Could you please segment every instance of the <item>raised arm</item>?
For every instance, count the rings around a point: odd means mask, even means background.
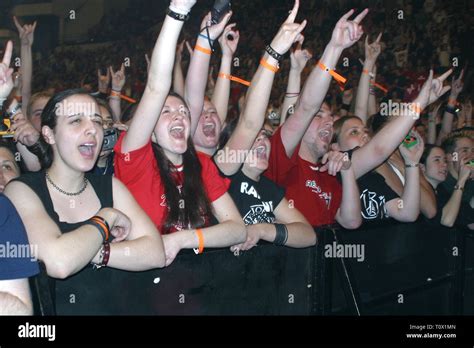
[[[219,38],[219,42],[222,52],[221,64],[218,77],[211,100],[215,107],[222,124],[223,126],[227,117],[230,94],[231,80],[225,76],[231,75],[231,72],[233,57],[237,49],[240,36],[239,31],[233,31],[235,24],[231,24],[225,27],[223,35]]]
[[[320,109],[330,85],[333,76],[323,66],[331,70],[335,68],[338,61],[343,50],[351,46],[360,39],[363,33],[360,23],[368,12],[367,8],[352,21],[347,19],[354,13],[354,10],[347,12],[337,23],[332,35],[331,41],[326,47],[320,61],[324,65],[317,65],[312,71],[306,82],[299,100],[296,106],[294,114],[283,125],[281,131],[282,140],[288,157],[291,157],[294,151],[302,139],[314,116]]]
[[[389,215],[399,221],[406,222],[414,222],[418,217],[420,210],[420,173],[418,165],[424,148],[424,144],[422,138],[418,133],[413,131],[411,134],[416,137],[418,143],[410,149],[406,148],[403,144],[398,147],[404,160],[405,166],[405,177],[406,179],[401,199],[394,199],[386,203]]]
[[[371,77],[377,58],[381,51],[381,45],[380,40],[382,36],[381,32],[373,43],[369,44],[367,34],[365,41],[365,60],[357,91],[355,110],[355,115],[357,116],[366,124],[368,116],[368,107],[369,97],[370,81]]]
[[[144,146],[149,142],[163,106],[171,87],[175,50],[179,35],[184,22],[173,18],[168,15],[166,16],[152,55],[148,79],[143,96],[139,103],[134,117],[128,131],[123,140],[122,149],[123,154],[140,148]],[[170,5],[174,12],[187,15],[197,0],[172,0]]]
[[[452,132],[455,112],[456,107],[457,103],[457,99],[463,88],[463,84],[462,79],[464,74],[464,70],[462,70],[459,77],[456,80],[453,76],[450,95],[448,101],[442,120],[442,125],[436,141],[436,145],[440,146],[442,142],[448,134]]]
[[[368,110],[367,118],[368,117],[377,113],[377,103],[375,91],[375,87],[371,86],[369,88]],[[377,69],[376,65],[374,65],[371,76],[370,83],[371,85],[375,83],[377,74]]]
[[[126,82],[125,67],[123,62],[119,71],[114,72],[112,65],[109,68],[111,77],[112,85],[112,94],[109,98],[109,105],[113,112],[113,117],[114,123],[119,123],[121,116],[121,98],[116,94],[121,94],[124,86]]]
[[[235,151],[250,150],[254,142],[263,125],[273,82],[277,68],[278,61],[267,52],[266,52],[252,80],[246,96],[246,101],[235,130],[222,151],[226,153],[231,153]],[[295,41],[301,41],[302,37],[301,32],[304,28],[306,24],[306,20],[299,24],[294,22],[298,11],[299,1],[297,0],[291,13],[283,24],[270,45],[272,49],[281,55],[285,54],[290,48]],[[234,175],[240,168],[242,163],[236,161],[228,162],[215,161],[221,171],[227,175]],[[218,155],[217,158],[222,157]]]
[[[280,125],[282,125],[285,121],[290,108],[295,105],[299,97],[301,86],[301,75],[308,61],[312,58],[312,54],[306,49],[302,49],[302,41],[298,43],[296,48],[291,52],[290,58],[291,62],[286,93],[285,94],[283,103],[280,110]],[[294,110],[290,111],[293,112]]]
[[[428,130],[427,143],[430,144],[435,145],[436,141],[436,121],[439,110],[441,106],[441,105],[440,101],[435,105],[433,105],[432,109],[428,114]]]
[[[201,24],[201,30],[197,40],[195,49],[191,59],[185,83],[185,94],[184,96],[189,108],[191,116],[191,135],[195,133],[202,110],[208,77],[210,59],[212,52],[212,48],[210,44],[214,42],[222,33],[231,17],[232,12],[227,13],[220,23],[211,25],[211,13],[209,12],[204,18]]]
[[[438,99],[452,87],[443,85],[443,81],[453,72],[449,70],[439,77],[433,80],[433,72],[431,69],[428,79],[423,86],[418,96],[412,105],[412,113],[404,107],[399,116],[390,122],[375,134],[371,140],[364,146],[353,152],[352,161],[356,178],[358,178],[377,167],[388,158],[391,154],[400,144],[413,126],[421,111]]]
[[[28,105],[31,96],[33,71],[32,46],[34,41],[34,34],[37,24],[36,20],[32,25],[27,25],[21,26],[17,18],[14,16],[14,21],[18,31],[21,42],[21,61],[22,83],[22,102],[24,106]]]
[[[185,85],[185,81],[183,72],[182,63],[182,57],[184,46],[188,41],[184,40],[176,46],[176,53],[174,66],[173,73],[173,91],[179,95],[184,96]],[[192,52],[190,52],[190,56],[192,56]]]

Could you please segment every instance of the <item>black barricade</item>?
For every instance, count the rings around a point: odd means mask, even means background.
[[[134,273],[108,269],[86,272],[55,294],[58,315],[315,315],[348,314],[360,315],[383,314],[391,315],[474,314],[473,278],[474,252],[472,235],[461,229],[449,229],[422,224],[395,224],[366,227],[350,232],[331,226],[318,229],[318,244],[315,248],[297,249],[278,247],[265,243],[236,257],[227,249],[210,250],[201,255],[186,251],[180,253],[172,265],[165,269]],[[32,292],[41,297],[36,302],[42,304],[38,314],[54,315],[49,292],[42,288]],[[346,246],[344,255],[337,253],[338,243]],[[33,282],[34,288],[48,283],[43,280]]]

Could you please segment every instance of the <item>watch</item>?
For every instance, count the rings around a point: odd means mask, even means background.
[[[463,191],[464,187],[459,185],[460,184],[456,184],[454,187],[454,190],[458,190]]]

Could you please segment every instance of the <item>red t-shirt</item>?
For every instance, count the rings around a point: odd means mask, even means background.
[[[288,159],[281,137],[281,126],[271,138],[271,150],[268,168],[264,175],[287,190],[285,197],[301,212],[313,227],[335,223],[335,217],[342,200],[342,188],[337,178],[324,172],[320,172],[315,169],[317,166],[300,158],[298,154],[300,145],[297,147],[292,157]]]
[[[122,153],[122,143],[125,133],[123,133],[114,148],[115,154],[114,164],[115,176],[125,184],[140,205],[152,220],[160,231],[164,234],[181,230],[186,228],[186,226],[176,225],[169,231],[163,231],[163,225],[166,220],[168,210],[165,193],[152,147],[151,141],[142,148],[126,153]],[[205,155],[198,153],[198,157],[202,167],[201,176],[208,199],[212,203],[226,193],[228,188],[228,181],[220,176],[213,162]],[[182,165],[174,168],[174,178],[180,191],[183,180],[183,176]],[[208,222],[208,217],[202,217]]]

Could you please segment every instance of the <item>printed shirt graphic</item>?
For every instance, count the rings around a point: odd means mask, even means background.
[[[376,172],[373,171],[366,174],[357,180],[361,194],[360,196],[361,204],[361,213],[364,220],[386,219],[390,218],[386,208],[386,203],[393,199],[398,198],[398,196],[387,184],[383,176]]]
[[[259,182],[254,181],[248,177],[240,170],[238,173],[230,177],[231,182],[229,189],[229,193],[233,199],[246,225],[250,225],[260,223],[275,223],[274,211],[284,197],[285,190],[267,178],[262,176]]]
[[[178,223],[171,231],[162,231],[168,210],[165,194],[155,157],[153,151],[151,141],[142,148],[126,153],[121,153],[122,143],[123,139],[126,133],[122,133],[114,149],[115,153],[114,169],[116,177],[122,181],[127,187],[140,205],[156,225],[160,232],[165,234],[176,231],[185,227]],[[227,192],[229,182],[227,179],[220,177],[216,167],[209,157],[198,152],[198,157],[202,167],[201,176],[205,191],[210,202],[214,202]],[[183,174],[178,167],[175,173],[175,179],[178,185],[181,185],[183,181]],[[203,217],[207,221],[208,217]]]
[[[279,128],[271,138],[272,150],[270,154],[269,167],[265,173],[265,176],[286,189],[286,193],[285,197],[301,212],[313,227],[335,223],[335,217],[342,200],[342,187],[337,177],[332,176],[324,172],[322,173],[317,170],[315,165],[300,158],[298,154],[299,150],[299,145],[295,150],[291,158],[288,158],[281,137],[281,128]]]

